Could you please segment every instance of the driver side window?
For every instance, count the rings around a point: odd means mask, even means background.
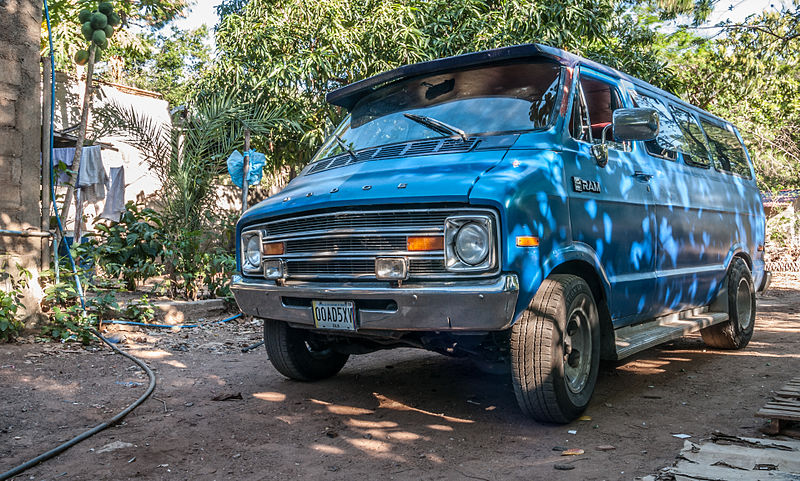
[[[613,119],[613,111],[623,106],[617,89],[611,84],[586,76],[580,76],[575,95],[570,123],[570,133],[576,140],[594,143],[600,143],[603,129],[611,124]],[[606,139],[613,141],[609,131]]]

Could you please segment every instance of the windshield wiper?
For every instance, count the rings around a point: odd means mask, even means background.
[[[353,161],[358,161],[358,159],[354,151],[348,146],[345,143],[338,134],[334,133],[333,135],[334,137],[341,149],[347,152]]]
[[[402,114],[407,118],[440,133],[451,135],[458,135],[464,142],[468,141],[468,136],[465,131],[433,118],[409,113]]]

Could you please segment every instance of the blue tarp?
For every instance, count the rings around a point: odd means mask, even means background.
[[[248,185],[256,185],[261,181],[263,173],[263,168],[266,162],[265,155],[250,149],[249,155]],[[243,182],[242,184],[244,156],[236,149],[227,160],[228,171],[234,184],[240,188],[243,188]]]

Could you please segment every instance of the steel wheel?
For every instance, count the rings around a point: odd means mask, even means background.
[[[590,325],[584,308],[582,307],[574,311],[566,326],[564,342],[564,372],[568,388],[575,394],[582,392],[591,374],[592,358],[592,337]]]

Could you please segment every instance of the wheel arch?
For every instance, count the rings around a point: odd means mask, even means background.
[[[604,283],[602,278],[593,265],[586,261],[582,260],[570,260],[558,265],[548,273],[548,277],[553,274],[569,274],[577,276],[583,279],[588,285],[593,295],[598,312],[601,337],[601,348],[600,355],[601,359],[616,359],[616,354],[615,341],[613,325],[610,314],[607,301],[608,297]]]

